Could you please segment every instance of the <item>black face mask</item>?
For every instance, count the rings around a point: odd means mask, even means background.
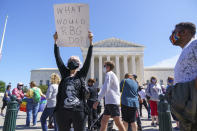
[[[79,67],[79,63],[77,63],[77,62],[73,60],[69,62],[68,65],[67,65],[70,70],[74,70],[78,68]]]
[[[92,87],[94,85],[92,84],[88,84],[89,87]]]

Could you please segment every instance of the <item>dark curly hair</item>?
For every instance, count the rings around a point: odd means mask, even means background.
[[[194,36],[196,33],[196,28],[195,24],[194,24],[190,22],[182,22],[178,24],[177,23],[176,28],[179,27],[183,29],[187,29],[191,31],[192,36]]]

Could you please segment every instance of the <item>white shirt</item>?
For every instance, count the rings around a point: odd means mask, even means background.
[[[58,91],[58,85],[56,84],[51,84],[47,90],[46,96],[47,102],[47,107],[50,108],[57,106],[56,105],[56,98]]]
[[[181,54],[178,60],[174,69],[174,78],[175,84],[177,83],[181,83],[188,82],[194,80],[197,76],[197,41],[196,39],[192,39],[183,49]]]
[[[140,95],[141,99],[146,99],[146,94],[144,89],[143,89],[137,93]]]
[[[107,72],[105,76],[105,81],[103,86],[100,92],[99,91],[98,101],[102,101],[101,100],[105,95],[105,104],[111,104],[120,105],[120,92],[119,81],[117,77],[114,72],[110,71],[111,72]]]

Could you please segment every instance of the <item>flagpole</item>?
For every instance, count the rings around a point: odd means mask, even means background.
[[[8,16],[7,14],[6,18],[4,28],[3,34],[1,42],[0,51],[0,60],[2,56],[2,51],[4,39],[6,28]]]

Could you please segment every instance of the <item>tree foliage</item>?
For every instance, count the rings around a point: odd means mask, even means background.
[[[5,85],[6,87],[6,83],[4,81],[0,81],[0,92],[5,92],[6,88]]]
[[[44,95],[45,94],[46,94],[48,87],[47,85],[40,85],[39,87]]]

